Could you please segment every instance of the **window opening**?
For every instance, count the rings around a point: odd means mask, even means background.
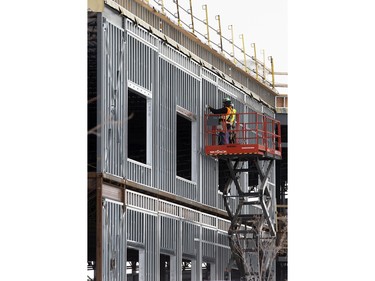
[[[176,168],[177,166],[177,175],[183,178],[190,180],[192,179],[192,138],[191,134],[192,130],[192,122],[189,120],[177,114],[177,155],[176,159],[177,163]]]
[[[129,89],[128,96],[128,157],[136,161],[146,164],[147,158],[147,106],[146,108],[147,102],[146,98],[130,90]]]
[[[171,265],[170,256],[168,255],[160,254],[160,281],[170,281],[170,273]]]
[[[249,170],[248,175],[248,185],[250,188],[251,189],[258,186],[259,180],[259,176],[257,168],[255,162],[257,160],[249,160],[248,163]]]
[[[127,277],[127,281],[139,281],[139,251],[137,250],[128,248],[127,251],[127,261],[126,263],[127,267],[126,271]]]
[[[211,280],[211,267],[210,263],[204,262],[202,264],[202,280],[205,281]]]
[[[182,262],[182,281],[191,281],[192,279],[192,274],[191,276],[192,268],[192,264],[191,260],[185,259],[183,259]]]
[[[218,175],[219,179],[219,189],[222,193],[223,192],[225,185],[227,181],[230,177],[230,172],[226,162],[226,160],[220,159],[219,160],[219,171]]]
[[[241,276],[239,270],[237,269],[231,269],[231,280],[234,281],[239,281],[241,280]]]

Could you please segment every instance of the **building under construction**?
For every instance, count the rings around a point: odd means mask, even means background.
[[[97,281],[122,280],[173,281],[198,280],[287,280],[287,274],[287,96],[278,94],[273,81],[266,78],[273,76],[273,70],[254,57],[243,67],[197,37],[194,30],[190,31],[183,27],[178,16],[177,24],[168,17],[164,11],[155,9],[148,1],[130,0],[89,1],[88,18],[88,238],[88,269]],[[222,116],[210,113],[207,106],[221,107],[222,100],[229,97],[236,110],[236,123],[229,129],[221,124]],[[235,136],[230,143],[219,144],[218,139],[221,134]]]

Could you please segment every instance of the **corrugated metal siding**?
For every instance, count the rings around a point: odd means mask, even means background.
[[[135,38],[136,37],[148,43],[156,48],[158,46],[158,42],[160,41],[156,36],[152,35],[149,31],[138,25],[134,24],[134,22],[127,18],[125,23],[126,25],[126,30],[127,30],[129,34],[133,34]]]
[[[160,249],[165,251],[169,251],[175,254],[176,254],[177,250],[177,244],[179,229],[179,225],[177,219],[161,216],[160,217],[161,230],[160,241]]]
[[[125,156],[124,152],[125,142],[125,127],[122,125],[125,124],[124,111],[125,105],[124,101],[125,83],[125,72],[124,68],[125,60],[125,35],[124,30],[117,27],[104,19],[103,36],[102,47],[103,45],[102,64],[102,68],[103,77],[101,118],[102,126],[102,146],[104,149],[104,156],[102,166],[104,172],[120,176],[124,176],[124,162]]]
[[[193,224],[189,222],[183,221],[182,224],[182,253],[191,257],[196,257],[196,243],[198,243],[193,240],[200,237],[199,232],[199,226],[195,224]]]
[[[145,250],[147,254],[145,256],[145,281],[155,281],[155,276],[158,271],[157,266],[158,268],[159,254],[159,246],[157,242],[158,240],[158,218],[155,216],[149,214],[145,214],[146,225],[145,226],[145,233],[148,233],[145,236]]]
[[[195,62],[188,57],[169,45],[161,41],[159,41],[159,50],[160,54],[164,56],[167,60],[169,60],[173,61],[173,63],[197,76],[200,76],[200,66]]]
[[[215,230],[209,229],[202,227],[202,241],[203,239],[202,248],[202,258],[205,259],[214,260],[216,256],[216,249],[217,247],[213,244],[210,243],[216,243],[217,241],[217,233]]]
[[[103,204],[102,220],[103,218],[102,240],[103,250],[102,255],[102,259],[103,281],[112,280],[126,280],[126,242],[125,217],[123,211],[123,206],[120,204],[104,201]]]
[[[130,241],[139,243],[144,244],[145,242],[145,235],[144,214],[130,209],[127,209],[126,223],[127,225],[127,240]]]
[[[202,164],[201,175],[202,202],[202,203],[215,207],[217,206],[217,201],[218,179],[218,162],[210,157],[202,156],[201,159]],[[210,105],[214,107],[217,103],[217,86],[202,78],[202,108],[206,105]],[[203,143],[203,133],[201,143]]]
[[[226,233],[218,232],[218,244],[225,246],[226,247],[217,247],[216,263],[219,270],[217,272],[217,280],[225,280],[225,270],[227,269],[229,260],[230,260],[231,255],[231,251],[229,245],[228,234]]]
[[[148,46],[136,39],[132,36],[128,35],[128,40],[127,44],[128,48],[128,58],[127,62],[128,72],[128,79],[133,82],[142,87],[150,91],[151,91],[151,74],[153,69],[152,66],[152,49]]]
[[[177,105],[180,106],[197,115],[198,113],[198,109],[200,90],[200,81],[195,78],[187,73],[177,68],[176,71],[176,89]]]
[[[158,152],[156,161],[154,162],[158,169],[159,177],[156,183],[156,187],[168,192],[175,193],[176,185],[176,134],[175,136],[176,128],[176,67],[163,59],[159,59],[159,89],[157,99],[158,110],[157,111],[158,118],[157,116],[158,124],[154,131],[158,139],[157,141],[158,147],[156,148]]]
[[[199,199],[199,195],[197,185],[196,183],[177,176],[176,179],[176,194],[180,196],[182,196],[188,198],[192,200],[198,201]]]
[[[127,179],[140,183],[145,185],[152,186],[152,167],[148,165],[140,163],[130,159],[128,159],[127,162],[128,163],[127,168]]]

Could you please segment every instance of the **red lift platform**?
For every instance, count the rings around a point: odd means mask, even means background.
[[[232,263],[236,262],[242,280],[248,281],[253,280],[254,276],[258,276],[256,280],[269,280],[273,256],[266,250],[266,246],[276,242],[276,233],[273,215],[274,209],[273,205],[275,200],[273,198],[274,191],[267,183],[275,161],[281,159],[281,129],[280,122],[263,114],[254,112],[250,113],[237,113],[235,126],[228,128],[225,122],[225,116],[218,114],[205,114],[204,135],[205,154],[226,162],[229,173],[222,171],[227,178],[225,184],[222,189],[224,205],[231,223],[227,233],[232,254],[226,270],[230,270]],[[260,182],[257,186],[247,186],[241,187],[238,175],[243,172],[250,172],[250,165],[245,162],[252,162],[258,171]],[[257,206],[262,210],[262,214],[252,212],[248,205]],[[252,260],[258,260],[258,265],[264,265],[256,270],[250,265]],[[238,202],[233,204],[232,197],[238,197]],[[236,192],[230,191],[233,182]]]
[[[253,112],[249,113],[236,113],[236,123],[234,127],[228,130],[223,117],[221,114],[205,114],[205,120],[204,124],[205,128],[205,154],[213,157],[231,155],[236,155],[240,157],[245,155],[250,156],[250,155],[278,160],[281,159],[281,135],[280,122],[263,114]],[[220,139],[233,133],[235,137],[233,142],[225,142],[219,145]]]

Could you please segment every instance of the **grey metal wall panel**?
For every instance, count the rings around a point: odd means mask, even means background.
[[[142,244],[146,243],[145,242],[145,227],[144,223],[145,221],[144,217],[144,213],[138,212],[134,210],[128,209],[126,213],[127,235],[127,240]]]
[[[126,30],[130,31],[128,32],[130,33],[155,47],[156,49],[158,45],[160,40],[160,39],[153,35],[147,30],[145,29],[141,26],[134,24],[134,22],[129,19],[126,19],[125,24]]]
[[[225,272],[227,269],[228,265],[231,255],[231,251],[229,246],[228,235],[227,233],[218,232],[218,244],[225,246],[226,247],[217,247],[216,263],[219,270],[217,272],[217,280],[224,280],[226,279]]]
[[[275,112],[269,108],[265,106],[263,106],[263,111],[264,113],[272,118],[275,118]]]
[[[202,154],[201,159],[202,164],[201,175],[202,203],[210,206],[217,207],[218,170],[218,162],[213,159]],[[217,86],[202,78],[202,109],[205,105],[209,105],[215,107],[217,103]],[[205,143],[204,142],[202,133],[202,139],[201,143]]]
[[[152,184],[152,169],[150,166],[128,159],[127,162],[127,179],[146,185],[151,186]]]
[[[156,100],[158,107],[157,113],[158,117],[157,118],[158,122],[156,130],[154,131],[156,134],[158,147],[156,149],[158,150],[157,157],[154,162],[158,169],[159,177],[155,187],[157,187],[168,192],[175,193],[176,185],[176,133],[176,83],[176,67],[163,59],[159,59],[159,88]]]
[[[185,221],[183,221],[182,224],[182,247],[183,255],[186,255],[192,257],[196,257],[197,241],[193,240],[195,239],[199,239],[200,235],[199,234],[199,226]]]
[[[152,66],[152,54],[154,51],[148,46],[143,43],[132,36],[128,34],[128,41],[127,45],[128,49],[128,55],[127,66],[129,70],[128,73],[128,79],[133,82],[151,92],[151,74],[153,69]]]
[[[160,249],[166,251],[176,254],[177,250],[177,244],[179,229],[179,224],[178,226],[179,221],[173,218],[166,217],[164,216],[160,216],[161,231],[160,240]]]
[[[102,168],[104,172],[119,176],[124,176],[125,158],[124,150],[125,144],[125,111],[123,110],[125,106],[124,100],[125,84],[125,47],[125,35],[124,30],[117,27],[109,22],[104,18],[103,36],[102,71],[103,73],[101,109],[102,134],[101,139],[104,150],[102,158]]]
[[[196,183],[177,176],[176,179],[176,194],[183,197],[193,200],[198,201],[199,199],[198,195],[199,196],[197,184]]]
[[[103,217],[102,242],[103,248],[102,259],[103,281],[115,280],[126,280],[126,243],[125,218],[123,208],[120,204],[112,203],[108,201],[103,201],[103,211],[102,215]]]
[[[162,41],[160,41],[159,44],[159,48],[160,54],[161,54],[178,66],[183,68],[188,71],[197,76],[200,76],[200,66],[195,62],[185,55],[175,49],[169,45]]]
[[[221,90],[227,92],[231,94],[231,97],[234,97],[235,100],[240,102],[244,102],[246,94],[242,91],[230,84],[226,81],[220,78],[218,80],[218,85]]]
[[[212,244],[217,242],[217,233],[215,230],[202,227],[202,242],[203,240],[202,247],[202,255],[203,259],[210,260],[214,260],[216,255],[216,250],[217,246],[214,245],[216,244]]]
[[[194,77],[183,71],[177,68],[176,79],[176,87],[177,105],[182,107],[195,114],[198,114],[198,106],[200,90],[200,81]]]
[[[149,214],[145,214],[145,220],[146,222],[145,231],[148,235],[145,235],[145,250],[147,254],[145,256],[145,281],[155,281],[155,277],[157,276],[158,268],[158,264],[160,252],[158,243],[157,242],[159,237],[157,236],[158,230],[158,221],[157,217]]]

